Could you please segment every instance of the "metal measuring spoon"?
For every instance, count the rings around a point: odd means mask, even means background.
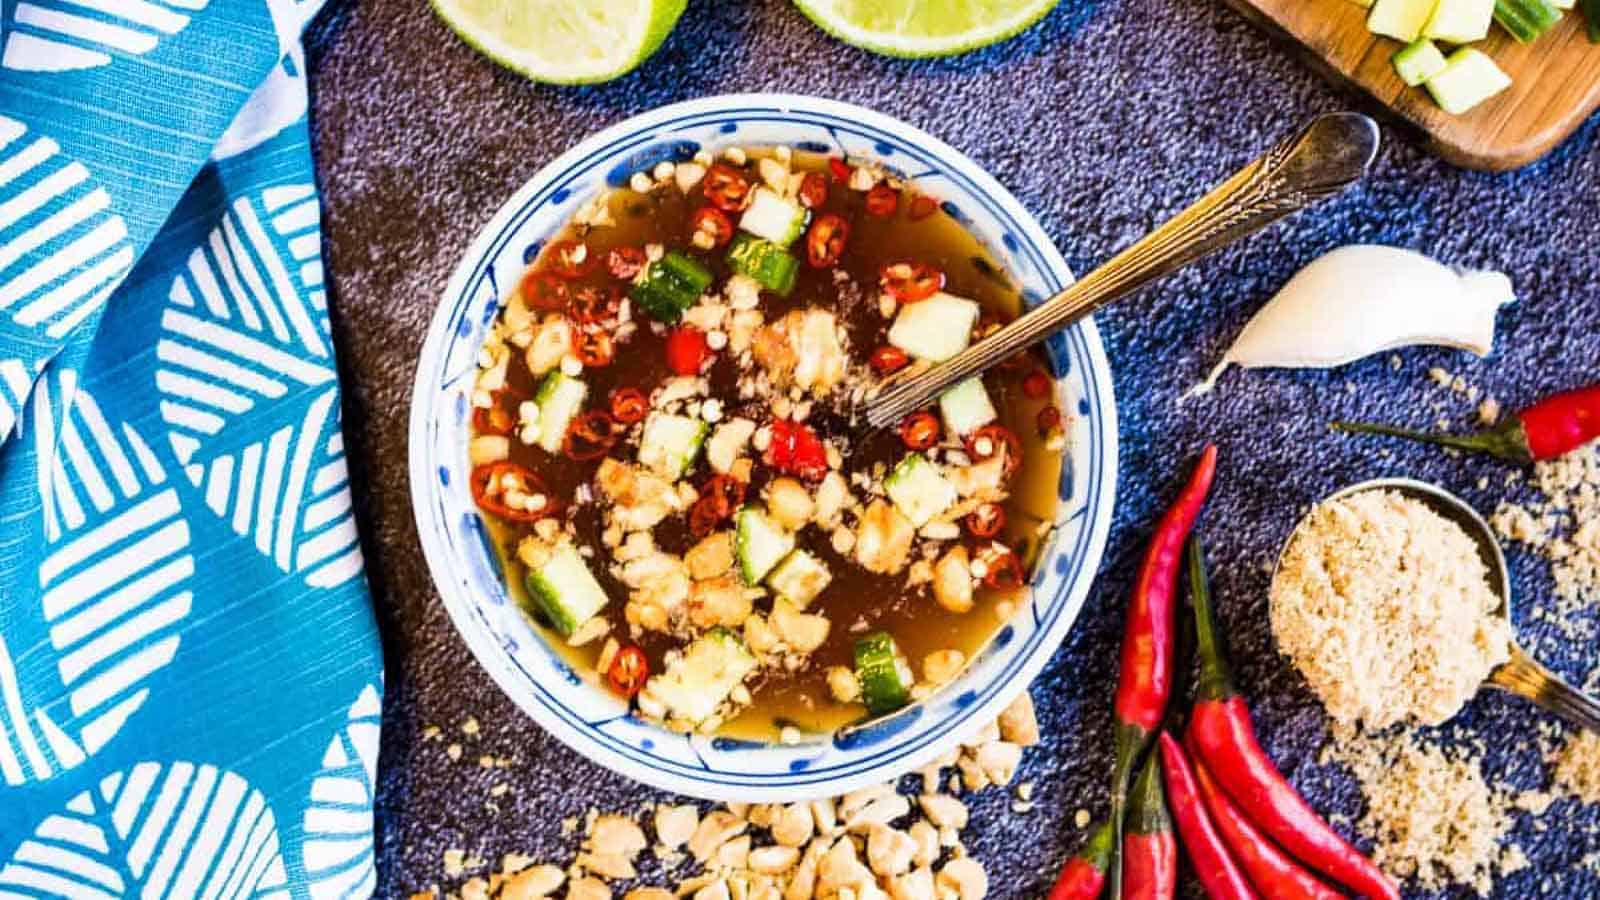
[[[1435,512],[1461,527],[1474,541],[1487,568],[1490,586],[1501,600],[1495,614],[1511,625],[1511,606],[1512,592],[1508,567],[1500,546],[1489,524],[1466,502],[1436,485],[1406,478],[1382,478],[1350,486],[1325,498],[1325,502],[1373,490],[1390,490],[1425,503]],[[1517,642],[1512,631],[1509,660],[1492,671],[1483,685],[1521,696],[1576,725],[1600,732],[1600,702],[1579,690],[1535,660]],[[1278,565],[1304,522],[1302,518],[1279,553]]]

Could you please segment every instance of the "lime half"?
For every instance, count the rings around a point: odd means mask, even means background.
[[[634,69],[659,47],[685,8],[687,0],[431,0],[436,12],[463,40],[498,63],[538,81],[562,84],[592,83],[614,79]]]
[[[951,55],[983,47],[1010,37],[1028,28],[1057,4],[1058,0],[795,0],[795,4],[817,25],[846,43],[879,53],[899,57],[923,57]]]

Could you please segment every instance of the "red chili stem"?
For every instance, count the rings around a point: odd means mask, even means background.
[[[1346,431],[1381,435],[1434,444],[1494,456],[1523,464],[1554,458],[1565,454],[1600,436],[1600,384],[1554,394],[1518,413],[1505,419],[1492,429],[1466,435],[1433,434],[1373,423],[1337,421],[1332,424],[1334,428]]]
[[[1115,830],[1122,832],[1128,783],[1135,761],[1147,746],[1165,711],[1172,690],[1176,585],[1181,567],[1183,545],[1205,501],[1215,476],[1217,453],[1215,445],[1206,446],[1185,488],[1156,526],[1138,575],[1128,610],[1121,653],[1119,680],[1115,701],[1115,738],[1112,795],[1112,819]],[[1121,898],[1120,869],[1112,869],[1112,899]]]
[[[1119,886],[1126,885],[1127,896],[1133,900],[1170,900],[1175,896],[1177,876],[1177,847],[1158,772],[1159,767],[1155,754],[1150,754],[1133,787],[1128,819],[1128,832],[1124,835],[1121,870],[1113,882]]]
[[[1273,900],[1341,900],[1343,895],[1329,887],[1285,854],[1251,822],[1223,792],[1193,749],[1189,746],[1189,756],[1200,795],[1214,825],[1233,856],[1260,894]]]
[[[1108,819],[1095,827],[1084,847],[1065,864],[1047,899],[1052,900],[1097,900],[1103,889],[1106,873],[1113,855],[1113,833],[1111,824]]]
[[[1317,871],[1367,897],[1398,900],[1398,888],[1380,869],[1333,830],[1305,801],[1279,771],[1257,741],[1245,701],[1234,687],[1214,620],[1202,549],[1198,538],[1190,542],[1189,577],[1195,612],[1201,670],[1186,736],[1201,761],[1243,813],[1290,854]]]
[[[1209,897],[1215,900],[1252,900],[1258,896],[1219,835],[1201,800],[1193,768],[1182,748],[1169,732],[1162,731],[1158,739],[1164,780],[1176,826],[1197,876]]]

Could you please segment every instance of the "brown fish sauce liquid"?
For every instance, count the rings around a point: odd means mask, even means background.
[[[816,735],[830,733],[867,715],[863,705],[835,701],[824,676],[831,666],[852,667],[855,638],[870,631],[888,630],[917,673],[926,654],[953,648],[972,658],[1004,623],[1000,613],[1021,608],[1027,589],[998,590],[977,586],[975,608],[960,615],[938,606],[927,583],[910,589],[905,571],[890,575],[874,574],[834,550],[828,532],[812,524],[798,532],[796,545],[820,558],[832,574],[831,584],[805,609],[831,621],[827,640],[798,672],[766,668],[747,684],[753,702],[719,728],[719,735],[773,742],[785,726]],[[796,285],[788,298],[762,291],[760,309],[769,325],[790,310],[816,306],[833,310],[846,334],[851,364],[864,364],[874,349],[885,344],[890,322],[877,309],[879,269],[892,261],[917,260],[944,271],[946,292],[977,301],[986,320],[1008,322],[1021,312],[1021,296],[985,248],[942,208],[919,218],[911,216],[913,185],[907,185],[892,217],[867,214],[864,194],[830,178],[827,199],[811,216],[835,213],[850,223],[849,238],[837,269],[814,269],[805,260],[805,235],[788,249],[801,260]],[[1023,462],[1007,484],[1006,527],[992,539],[975,539],[963,529],[962,541],[975,548],[995,539],[1015,549],[1030,573],[1056,514],[1062,451],[1048,449],[1035,417],[1053,398],[1033,399],[1023,395],[1022,379],[1044,361],[1031,358],[1026,366],[990,371],[983,380],[1002,424],[1023,440]],[[656,243],[689,255],[713,272],[712,290],[719,290],[730,275],[725,246],[707,251],[692,246],[690,217],[705,203],[698,185],[686,195],[670,184],[643,195],[624,188],[611,191],[607,201],[614,225],[585,229],[569,224],[545,245],[564,239],[583,240],[599,264],[569,286],[596,285],[626,291],[604,264],[610,249]],[[623,614],[630,591],[609,571],[601,501],[570,506],[581,484],[591,483],[600,460],[576,461],[513,438],[509,459],[539,474],[551,495],[566,504],[577,545],[595,550],[588,566],[610,599],[603,611],[617,640],[642,647],[653,675],[664,670],[664,654],[687,643],[677,636],[646,630],[633,637]],[[584,409],[606,409],[611,391],[632,386],[647,395],[673,374],[666,363],[666,335],[652,332],[647,314],[634,305],[632,320],[640,324],[609,365],[585,367],[580,377],[589,387]],[[584,678],[605,688],[605,677],[593,670],[605,639],[572,648],[533,611],[515,547],[534,527],[483,516],[512,595],[546,641]],[[724,409],[721,422],[740,415],[761,424],[772,420],[768,397],[739,398],[740,370],[731,351],[723,350],[704,374]],[[849,441],[842,474],[890,470],[908,451],[893,429]],[[684,512],[670,517],[652,529],[657,548],[680,556],[696,543]],[[520,349],[513,346],[505,390],[516,400],[531,399],[543,377],[532,374]],[[830,406],[843,398],[817,401],[807,422],[824,441],[848,434],[848,422]],[[796,171],[829,173],[826,156],[795,151],[790,166]],[[775,473],[758,459],[746,497],[756,503]],[[702,455],[685,476],[699,488],[711,474]],[[637,442],[619,441],[608,455],[633,462]],[[769,151],[751,147],[745,173],[757,185],[756,160]],[[756,601],[756,613],[770,613],[771,595]],[[543,253],[535,268],[547,269],[550,253]]]

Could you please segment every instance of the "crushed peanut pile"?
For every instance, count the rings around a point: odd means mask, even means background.
[[[907,796],[890,783],[861,789],[839,798],[782,804],[722,804],[702,813],[696,804],[659,804],[640,822],[631,816],[590,811],[583,823],[583,842],[569,865],[543,863],[523,854],[506,854],[497,873],[479,874],[487,863],[454,849],[445,854],[445,876],[458,885],[442,895],[449,900],[536,900],[561,896],[567,900],[613,900],[621,888],[612,884],[637,879],[640,859],[647,851],[669,871],[687,867],[671,887],[631,887],[620,900],[807,900],[824,897],[863,900],[983,900],[990,888],[984,865],[968,854],[959,835],[968,822],[968,807],[955,793],[1011,784],[1025,748],[1038,742],[1039,730],[1031,700],[1025,692],[995,721],[957,749],[920,772],[920,794]],[[1030,783],[1016,785],[1013,811],[1031,809]],[[410,900],[433,900],[441,895],[436,887],[413,894]],[[564,833],[578,830],[575,821],[564,824]]]
[[[1527,546],[1549,561],[1555,585],[1556,610],[1530,609],[1533,617],[1552,620],[1568,639],[1593,637],[1595,625],[1593,617],[1584,615],[1600,598],[1600,442],[1590,444],[1557,459],[1536,464],[1530,481],[1538,496],[1524,504],[1503,502],[1491,520],[1501,537]]]
[[[1478,759],[1466,751],[1422,743],[1406,732],[1375,737],[1335,724],[1332,742],[1324,748],[1324,762],[1333,761],[1349,767],[1361,784],[1368,806],[1359,828],[1375,841],[1374,859],[1385,871],[1434,891],[1451,884],[1468,884],[1481,896],[1489,896],[1495,879],[1526,867],[1527,862],[1518,846],[1501,844],[1513,823],[1513,809],[1540,811],[1536,795],[1521,797],[1486,784]]]
[[[1424,503],[1393,492],[1369,491],[1318,505],[1297,530],[1272,584],[1270,610],[1273,634],[1281,651],[1288,655],[1337,721],[1380,729],[1405,720],[1435,725],[1451,717],[1474,695],[1489,672],[1509,656],[1509,627],[1492,612],[1499,606],[1474,542],[1461,528],[1430,510]]]
[[[1557,787],[1580,798],[1585,804],[1600,804],[1600,734],[1585,730],[1574,734],[1561,750],[1557,759],[1554,778]]]

